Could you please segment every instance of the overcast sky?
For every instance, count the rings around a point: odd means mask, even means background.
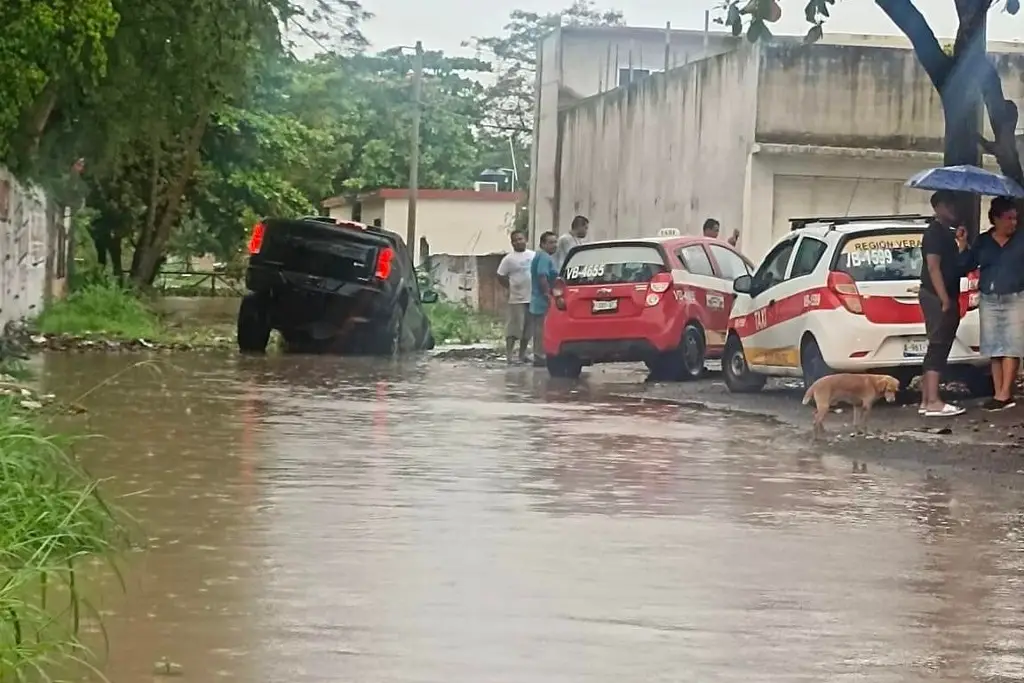
[[[411,45],[421,39],[427,49],[439,49],[449,52],[464,52],[459,43],[471,36],[499,35],[510,11],[516,8],[542,13],[559,11],[572,0],[512,0],[504,5],[493,0],[436,0],[413,2],[409,0],[364,0],[364,7],[375,14],[365,31],[375,50],[397,45]],[[674,28],[703,29],[704,10],[716,4],[713,0],[598,0],[598,7],[619,9],[624,12],[626,22],[632,26],[662,27],[670,20]],[[872,0],[839,0],[825,29],[831,32],[892,34],[897,32]],[[953,0],[915,0],[940,37],[954,35],[956,26]],[[1024,12],[1015,17],[994,11],[989,30],[990,40],[1019,40],[1024,34]],[[807,30],[803,17],[804,0],[780,0],[784,18],[774,27],[776,33],[803,33]]]

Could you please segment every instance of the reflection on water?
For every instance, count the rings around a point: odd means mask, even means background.
[[[1006,502],[935,479],[906,481],[852,472],[848,461],[808,450],[806,438],[748,420],[610,399],[599,385],[547,380],[540,372],[451,366],[432,361],[392,362],[302,357],[254,359],[199,355],[173,357],[177,366],[124,370],[134,359],[115,356],[52,356],[45,363],[46,388],[72,399],[111,375],[116,377],[86,397],[88,431],[105,436],[80,445],[83,460],[138,519],[151,545],[128,560],[126,594],[111,585],[97,594],[112,647],[103,669],[114,682],[142,680],[162,656],[179,663],[190,680],[434,682],[663,681],[905,681],[1024,680],[1020,578],[1024,548],[1016,515],[1005,515]]]

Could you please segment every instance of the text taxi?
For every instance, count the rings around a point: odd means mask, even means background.
[[[740,276],[733,285],[738,296],[732,310],[722,364],[726,383],[732,392],[760,391],[768,376],[802,376],[806,385],[831,372],[883,372],[898,378],[904,387],[919,373],[927,345],[923,318],[918,302],[919,277],[923,260],[920,247],[927,217],[886,217],[793,219],[794,230],[774,245],[752,276]],[[950,372],[978,393],[991,389],[986,360],[978,354],[979,337],[977,273],[961,279],[960,308],[962,320],[950,357]]]

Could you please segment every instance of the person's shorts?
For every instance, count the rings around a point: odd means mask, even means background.
[[[518,303],[514,304],[510,303],[508,307],[508,314],[506,324],[506,338],[527,339],[529,336],[529,324],[530,320],[528,303]]]
[[[960,321],[958,301],[954,299],[948,311],[943,311],[941,302],[937,295],[923,288],[919,294],[919,302],[922,310],[928,342],[928,347],[923,362],[923,370],[940,371],[944,369],[957,334]]]
[[[992,358],[1011,357],[1024,358],[1024,293],[1013,293],[1011,294],[982,294],[980,301],[980,354]]]

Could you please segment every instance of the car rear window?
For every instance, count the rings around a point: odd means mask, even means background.
[[[660,251],[655,246],[641,245],[610,245],[581,249],[571,254],[563,269],[563,279],[568,283],[578,285],[648,282],[657,274],[666,271],[664,259]]]
[[[919,278],[923,261],[921,246],[923,231],[905,230],[897,232],[890,232],[853,236],[846,239],[840,248],[833,270],[849,274],[857,282],[914,280]]]

